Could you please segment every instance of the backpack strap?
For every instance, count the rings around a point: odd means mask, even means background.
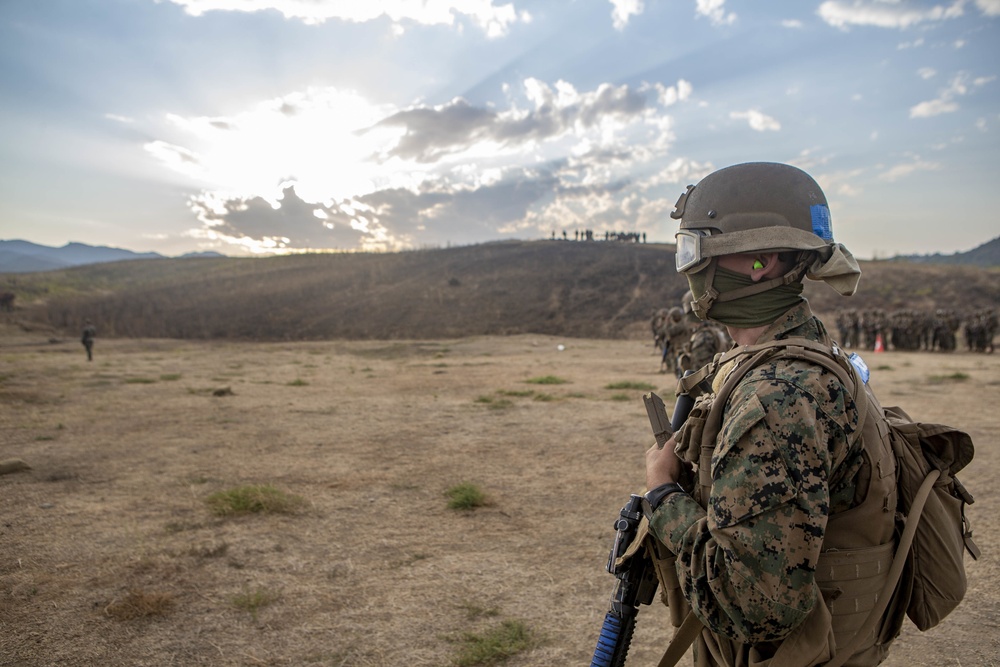
[[[935,483],[940,475],[940,471],[934,468],[924,480],[915,495],[891,566],[884,586],[875,605],[862,625],[848,644],[838,649],[834,658],[825,665],[825,667],[841,667],[853,654],[855,650],[866,635],[880,620],[886,609],[906,564],[906,556],[910,550],[925,503],[930,494]]]
[[[689,611],[680,627],[675,632],[664,654],[658,663],[656,667],[675,667],[699,635],[704,626],[693,611]]]
[[[858,423],[849,444],[854,444],[861,435],[868,415],[867,394],[854,366],[845,358],[839,347],[826,345],[803,338],[791,338],[774,340],[754,345],[737,347],[718,357],[708,366],[698,372],[709,370],[710,374],[727,363],[747,355],[752,355],[748,361],[740,362],[726,377],[716,396],[706,422],[706,432],[711,435],[713,442],[721,428],[722,414],[731,394],[742,379],[757,366],[774,359],[800,359],[820,366],[834,374],[857,404],[863,396],[866,404],[858,406]],[[697,375],[681,379],[691,385],[699,383],[692,381]]]

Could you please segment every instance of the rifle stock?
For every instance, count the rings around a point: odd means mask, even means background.
[[[630,647],[639,606],[651,603],[659,586],[652,560],[644,547],[640,547],[627,560],[619,561],[634,541],[642,515],[642,496],[632,494],[628,502],[621,510],[614,524],[616,534],[606,569],[618,579],[609,610],[606,614],[590,667],[623,667]],[[694,400],[682,402],[686,395],[678,396],[672,420],[667,416],[664,403],[655,393],[649,392],[643,398],[657,445],[661,448],[686,419]]]

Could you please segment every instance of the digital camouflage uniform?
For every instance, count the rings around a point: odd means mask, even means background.
[[[677,572],[684,595],[706,628],[695,644],[696,666],[725,665],[748,666],[771,658],[779,645],[823,603],[814,576],[830,513],[845,510],[854,505],[856,478],[862,464],[860,437],[852,437],[858,426],[859,414],[851,394],[831,372],[802,360],[778,359],[755,368],[737,386],[724,409],[722,425],[711,456],[710,491],[705,499],[697,486],[692,494],[672,493],[651,517],[650,531],[677,555]],[[771,325],[757,342],[800,336],[829,346],[831,340],[804,300]],[[709,410],[713,394],[701,397],[685,426],[677,433],[677,454],[683,461],[698,462],[701,447],[698,417]],[[714,386],[716,391],[730,367],[720,370]]]

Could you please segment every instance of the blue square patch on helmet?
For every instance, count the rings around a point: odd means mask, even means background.
[[[831,217],[828,207],[824,204],[818,204],[810,206],[812,226],[812,232],[824,240],[829,242],[833,241]]]

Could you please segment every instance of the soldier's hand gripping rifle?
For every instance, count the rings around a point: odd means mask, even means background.
[[[613,525],[616,534],[606,568],[617,580],[609,610],[606,614],[590,667],[623,667],[633,634],[639,605],[652,603],[658,583],[651,557],[640,544],[633,545],[642,516],[642,495],[632,494]],[[672,424],[667,417],[663,401],[655,393],[648,393],[643,398],[657,444],[661,447],[686,419],[693,405],[693,399],[685,393],[677,397]],[[631,558],[623,559],[625,553],[631,551]]]

